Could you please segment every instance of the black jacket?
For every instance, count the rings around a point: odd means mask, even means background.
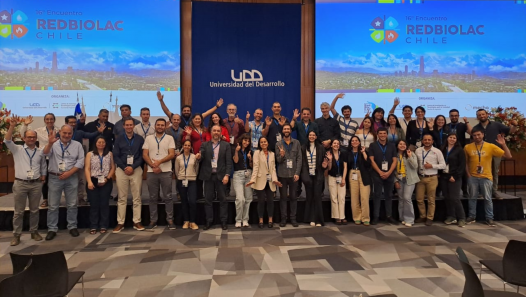
[[[441,172],[441,177],[448,179],[452,176],[456,180],[461,180],[464,174],[466,166],[466,160],[464,150],[459,146],[455,146],[452,150],[447,158],[446,164],[449,165],[449,173]],[[447,147],[442,151],[443,153],[444,159],[446,159],[447,153]]]
[[[224,176],[231,173],[232,169],[232,159],[231,148],[230,144],[224,141],[220,141],[217,165],[216,175],[219,180],[223,180]],[[210,180],[212,176],[212,166],[213,152],[212,141],[209,141],[202,144],[200,150],[201,156],[200,160],[200,165],[198,177],[201,180]]]
[[[104,138],[106,141],[106,147],[111,151],[113,150],[114,140],[115,142],[114,129],[114,124],[110,123],[111,122],[106,122],[105,125],[106,126],[102,134]],[[77,129],[82,130],[86,132],[96,132],[99,124],[98,118],[97,120],[90,122],[86,124],[80,123],[78,123]],[[95,147],[95,139],[89,139],[89,151],[93,150]]]
[[[307,149],[308,149],[310,153],[310,144],[306,144],[301,147],[302,163],[302,171],[301,169],[300,177],[303,183],[308,184],[310,183],[309,166],[309,162],[310,156],[308,156]],[[315,146],[316,152],[316,170],[315,175],[318,181],[324,181],[324,169],[322,168],[322,164],[325,157],[325,148],[320,143],[316,142]]]
[[[369,158],[369,157],[365,161],[363,154],[360,152],[358,152],[358,156],[357,161],[358,165],[357,167],[360,171],[360,176],[361,174],[362,181],[365,186],[370,185],[372,184],[371,169],[371,164]],[[348,171],[348,175],[350,178],[350,172],[354,167],[354,151],[353,153],[352,150],[348,152],[348,162],[347,160],[348,168],[347,166]],[[368,155],[367,151],[366,149],[366,154]]]

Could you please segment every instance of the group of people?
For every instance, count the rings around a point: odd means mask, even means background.
[[[66,199],[68,231],[74,237],[79,235],[77,228],[77,207],[86,191],[90,207],[90,234],[106,233],[109,226],[109,202],[114,185],[118,188],[116,234],[124,229],[129,188],[133,199],[133,229],[140,230],[156,228],[159,218],[157,204],[163,196],[168,228],[175,229],[172,184],[174,174],[182,205],[183,229],[196,229],[196,201],[205,195],[205,230],[212,228],[214,220],[213,199],[219,199],[221,228],[226,231],[228,215],[226,197],[232,186],[235,192],[236,228],[249,227],[249,208],[255,193],[258,201],[259,228],[274,227],[274,198],[279,187],[280,226],[285,227],[288,221],[297,228],[297,200],[303,185],[306,195],[304,221],[312,226],[323,226],[322,196],[325,187],[330,191],[331,215],[337,225],[348,223],[345,211],[345,198],[348,190],[351,197],[352,220],[355,224],[374,225],[379,222],[381,205],[383,199],[387,223],[411,226],[415,223],[433,224],[436,193],[441,191],[446,199],[447,211],[446,225],[456,223],[461,227],[476,220],[476,200],[480,194],[484,197],[486,223],[494,227],[491,195],[497,199],[498,170],[501,157],[512,158],[503,136],[516,128],[489,121],[487,111],[477,110],[478,125],[471,127],[466,117],[460,123],[458,109],[449,111],[450,124],[442,114],[432,119],[425,119],[425,108],[415,107],[416,118],[412,119],[413,107],[405,105],[402,109],[402,121],[394,114],[400,102],[397,97],[385,121],[383,108],[376,108],[370,117],[367,113],[360,125],[351,118],[352,108],[348,105],[341,107],[341,116],[334,107],[345,94],[338,94],[330,105],[325,102],[321,104],[321,117],[312,122],[310,109],[294,110],[291,120],[282,115],[279,101],[272,104],[272,116],[263,117],[263,109],[256,109],[252,116],[248,111],[244,121],[238,117],[236,104],[227,104],[227,118],[223,119],[217,111],[223,104],[222,98],[204,114],[192,113],[191,106],[183,105],[181,115],[172,113],[164,102],[164,96],[158,91],[157,97],[170,122],[160,117],[151,125],[149,108],[140,110],[141,121],[132,118],[130,105],[120,105],[122,119],[114,124],[108,122],[109,110],[101,109],[97,120],[87,123],[84,115],[78,119],[69,115],[60,128],[55,125],[55,115],[47,114],[44,118],[46,126],[32,130],[32,118],[13,117],[5,139],[6,146],[13,152],[15,164],[15,182],[13,188],[15,203],[13,246],[19,244],[26,200],[29,200],[31,237],[36,240],[43,240],[38,233],[38,210],[42,193],[44,201],[41,205],[48,207],[46,240],[51,240],[57,235],[58,209],[63,192]],[[141,200],[143,168],[147,170],[146,179],[149,195],[150,222],[146,227],[141,224]],[[23,145],[14,145],[12,138],[14,127],[22,122]],[[392,197],[394,189],[399,193],[399,220],[395,219],[392,210]],[[467,220],[460,199],[460,189],[470,198]],[[416,220],[411,198],[415,189],[419,215]],[[89,139],[89,151],[85,154],[82,144],[83,139]],[[373,211],[369,211],[369,199],[373,195]],[[472,142],[467,144],[466,133],[471,135]],[[203,124],[206,117],[210,117],[208,125]]]

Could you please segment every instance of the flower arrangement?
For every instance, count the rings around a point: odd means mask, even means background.
[[[6,109],[0,109],[0,153],[5,153],[9,154],[10,152],[7,148],[4,142],[4,138],[10,126],[10,121],[11,111]],[[13,135],[13,140],[17,140],[20,141],[21,139],[20,130],[20,126],[21,124],[19,120],[19,123],[15,128]]]
[[[509,107],[503,108],[500,106],[496,108],[491,108],[489,115],[489,119],[494,121],[499,122],[507,126],[513,125],[517,127],[514,132],[505,137],[508,148],[513,150],[518,151],[524,148],[524,143],[526,140],[526,120],[523,114],[518,111],[516,107]]]

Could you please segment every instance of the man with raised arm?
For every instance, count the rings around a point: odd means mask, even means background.
[[[405,105],[402,110],[403,117],[399,122],[405,134],[407,133],[407,127],[409,123],[412,119],[413,109],[410,105]],[[393,106],[389,112],[389,114],[394,114],[397,106],[401,103],[399,97],[394,98],[394,102]]]
[[[341,146],[346,151],[350,144],[350,140],[355,133],[359,126],[356,121],[351,119],[352,109],[350,105],[346,105],[341,108],[341,110],[343,117],[337,112],[335,108],[337,101],[346,95],[340,92],[333,100],[330,107],[332,113],[334,117],[339,123],[340,132]]]
[[[192,114],[192,107],[189,105],[183,105],[181,108],[181,122],[180,126],[183,130],[186,126],[190,125],[190,121]],[[169,109],[164,102],[164,94],[163,96],[159,90],[157,93],[157,97],[160,102],[162,109],[167,116],[171,119],[173,114]],[[201,114],[203,118],[206,118],[222,106],[223,102],[222,98],[216,101],[216,105],[205,112]]]

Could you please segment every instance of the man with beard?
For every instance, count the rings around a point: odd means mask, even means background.
[[[268,144],[269,142],[268,149],[274,152],[275,147],[276,149],[276,144],[282,140],[282,136],[281,132],[284,125],[289,123],[288,119],[280,114],[282,109],[280,102],[274,102],[272,106],[273,117],[267,117],[265,121],[267,126],[269,126],[267,136]]]
[[[147,182],[150,199],[149,203],[150,215],[150,224],[145,228],[152,229],[157,226],[158,216],[157,207],[159,196],[159,187],[161,187],[164,197],[167,223],[170,230],[176,229],[173,219],[172,181],[172,174],[171,161],[175,155],[175,144],[173,138],[166,135],[165,131],[166,125],[166,121],[161,118],[156,120],[155,125],[155,134],[146,137],[143,147],[143,159],[148,165]]]
[[[277,143],[275,149],[276,153],[277,171],[278,180],[283,185],[280,189],[280,200],[281,216],[280,227],[285,227],[287,219],[287,196],[289,196],[290,202],[290,221],[294,227],[299,227],[296,219],[297,207],[297,187],[302,165],[301,146],[298,140],[291,138],[292,128],[290,124],[285,124],[282,129],[283,139]]]
[[[250,115],[249,111],[247,111],[245,127],[245,132],[250,133],[251,137],[251,149],[253,153],[258,148],[259,139],[263,136],[267,136],[270,126],[263,121],[262,122],[263,114],[263,110],[259,108],[254,111],[254,121],[250,121]]]
[[[141,123],[141,122],[136,119],[135,119],[131,117],[132,110],[131,112],[131,106],[127,104],[124,104],[120,106],[121,115],[121,119],[115,123],[113,133],[114,131],[115,138],[120,135],[124,134],[125,132],[123,125],[124,124],[124,120],[128,118],[132,118],[133,119],[135,125],[137,125]]]
[[[208,230],[212,227],[214,218],[213,213],[213,207],[212,202],[216,192],[220,203],[220,217],[222,229],[227,231],[228,207],[225,195],[225,187],[229,180],[232,169],[232,157],[230,144],[221,140],[221,126],[215,125],[211,128],[212,140],[202,144],[200,151],[195,156],[200,163],[200,168],[198,176],[200,180],[204,181],[205,197],[205,208],[206,222],[204,230]]]
[[[336,104],[338,100],[343,98],[345,94],[339,93],[333,100],[330,107],[332,113],[334,117],[339,123],[340,133],[341,145],[344,151],[348,151],[347,150],[350,144],[350,140],[355,133],[359,126],[357,122],[351,118],[352,108],[348,105],[343,106],[341,109],[342,115],[338,114],[335,108]]]
[[[192,107],[189,105],[183,105],[181,109],[181,115],[182,113],[181,119],[180,128],[184,130],[184,128],[190,124],[190,120],[192,115]],[[160,102],[162,109],[169,118],[172,119],[173,113],[169,109],[164,102],[164,94],[163,96],[159,90],[157,93],[157,97]],[[215,106],[211,108],[202,114],[203,119],[214,113],[217,109],[221,107],[223,103],[223,99],[221,97],[217,102]]]
[[[146,107],[145,107],[140,110],[141,122],[138,124],[136,124],[133,130],[134,133],[140,136],[144,139],[148,136],[151,135],[155,134],[155,127],[152,127],[149,120],[150,120],[150,109]],[[135,119],[134,122],[135,124]]]
[[[514,133],[517,127],[516,127],[518,123],[514,120],[511,123],[511,127],[508,127],[499,122],[489,121],[487,111],[483,109],[479,109],[476,113],[479,123],[472,129],[483,129],[484,133],[484,141],[498,146],[504,149],[501,145],[497,140],[497,136],[500,135],[506,136],[510,133]],[[492,177],[493,181],[492,186],[492,194],[493,198],[502,199],[502,196],[498,192],[498,175],[500,166],[501,158],[500,156],[494,156],[492,161],[491,172]],[[489,168],[484,169],[488,170]]]

